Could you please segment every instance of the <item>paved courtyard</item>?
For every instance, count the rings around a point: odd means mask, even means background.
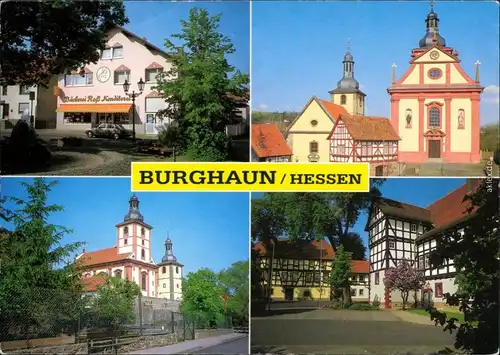
[[[398,353],[427,354],[432,353],[447,347],[453,348],[454,336],[433,325],[415,324],[404,322],[392,312],[387,311],[323,310],[296,310],[292,312],[266,317],[252,317],[251,328],[252,353],[352,353],[363,354]]]

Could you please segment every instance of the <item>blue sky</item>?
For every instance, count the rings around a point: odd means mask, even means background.
[[[252,7],[252,109],[268,111],[300,111],[312,96],[329,99],[329,92],[342,77],[342,62],[347,46],[347,38],[351,38],[351,51],[355,60],[355,76],[366,95],[366,115],[390,117],[390,101],[386,89],[391,84],[393,62],[397,64],[397,77],[401,77],[409,66],[410,50],[418,46],[418,42],[425,35],[425,19],[430,8],[429,2],[411,1],[361,1],[323,2],[309,1],[279,2],[254,1]],[[474,78],[476,59],[481,61],[481,84],[487,88],[482,96],[481,113],[481,124],[497,122],[499,115],[499,53],[499,3],[477,1],[469,2],[455,1],[447,2],[437,1],[434,8],[440,19],[440,34],[446,39],[447,45],[459,50],[462,68]]]
[[[249,259],[249,193],[163,193],[137,193],[140,203],[140,210],[144,217],[144,221],[153,227],[152,236],[153,257],[156,262],[160,262],[165,250],[164,244],[168,234],[173,242],[173,250],[179,262],[185,265],[184,272],[191,272],[203,267],[217,271],[229,267],[233,262]],[[87,251],[113,247],[116,243],[115,225],[121,222],[128,211],[128,201],[132,194],[130,190],[130,178],[62,178],[49,195],[48,203],[62,205],[66,211],[54,214],[48,222],[68,227],[74,231],[63,239],[63,243],[85,241]],[[15,196],[21,198],[26,196],[25,189],[20,185],[20,181],[32,181],[26,178],[2,178],[2,196]],[[5,224],[6,229],[13,226]]]
[[[467,179],[453,178],[390,178],[382,185],[381,190],[383,196],[387,198],[419,206],[425,208],[437,200],[465,183]],[[368,235],[364,230],[368,216],[367,213],[362,213],[357,222],[351,231],[359,234],[363,239],[366,246],[368,245]],[[264,193],[252,193],[252,198],[260,198]]]
[[[211,17],[222,13],[219,31],[230,38],[237,52],[227,56],[229,62],[242,72],[249,73],[250,69],[250,6],[248,1],[234,2],[208,2],[144,1],[124,1],[130,23],[124,26],[128,30],[141,37],[146,37],[148,41],[165,50],[164,43],[167,38],[179,44],[169,36],[182,30],[180,21],[188,19],[190,9],[194,7],[207,9]]]

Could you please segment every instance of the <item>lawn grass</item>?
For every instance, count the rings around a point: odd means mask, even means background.
[[[444,310],[440,311],[445,313],[447,317],[447,319],[451,318],[455,318],[458,319],[458,323],[463,323],[465,322],[464,318],[464,314],[460,312],[456,312]],[[407,309],[408,312],[421,315],[426,316],[430,318],[430,314],[424,309],[417,309],[413,308],[411,309]],[[477,322],[472,322],[473,325],[477,324]]]

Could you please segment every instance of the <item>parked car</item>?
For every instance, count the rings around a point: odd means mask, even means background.
[[[86,134],[89,138],[96,137],[112,138],[114,139],[127,138],[132,135],[132,131],[124,128],[122,125],[118,124],[103,123],[98,126],[92,129],[86,130]]]

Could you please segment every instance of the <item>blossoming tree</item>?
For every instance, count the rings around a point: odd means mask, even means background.
[[[405,309],[410,291],[420,290],[425,285],[425,280],[423,272],[413,267],[407,259],[403,259],[394,267],[387,269],[385,275],[384,282],[387,287],[392,290],[400,290],[403,303],[403,309]]]

